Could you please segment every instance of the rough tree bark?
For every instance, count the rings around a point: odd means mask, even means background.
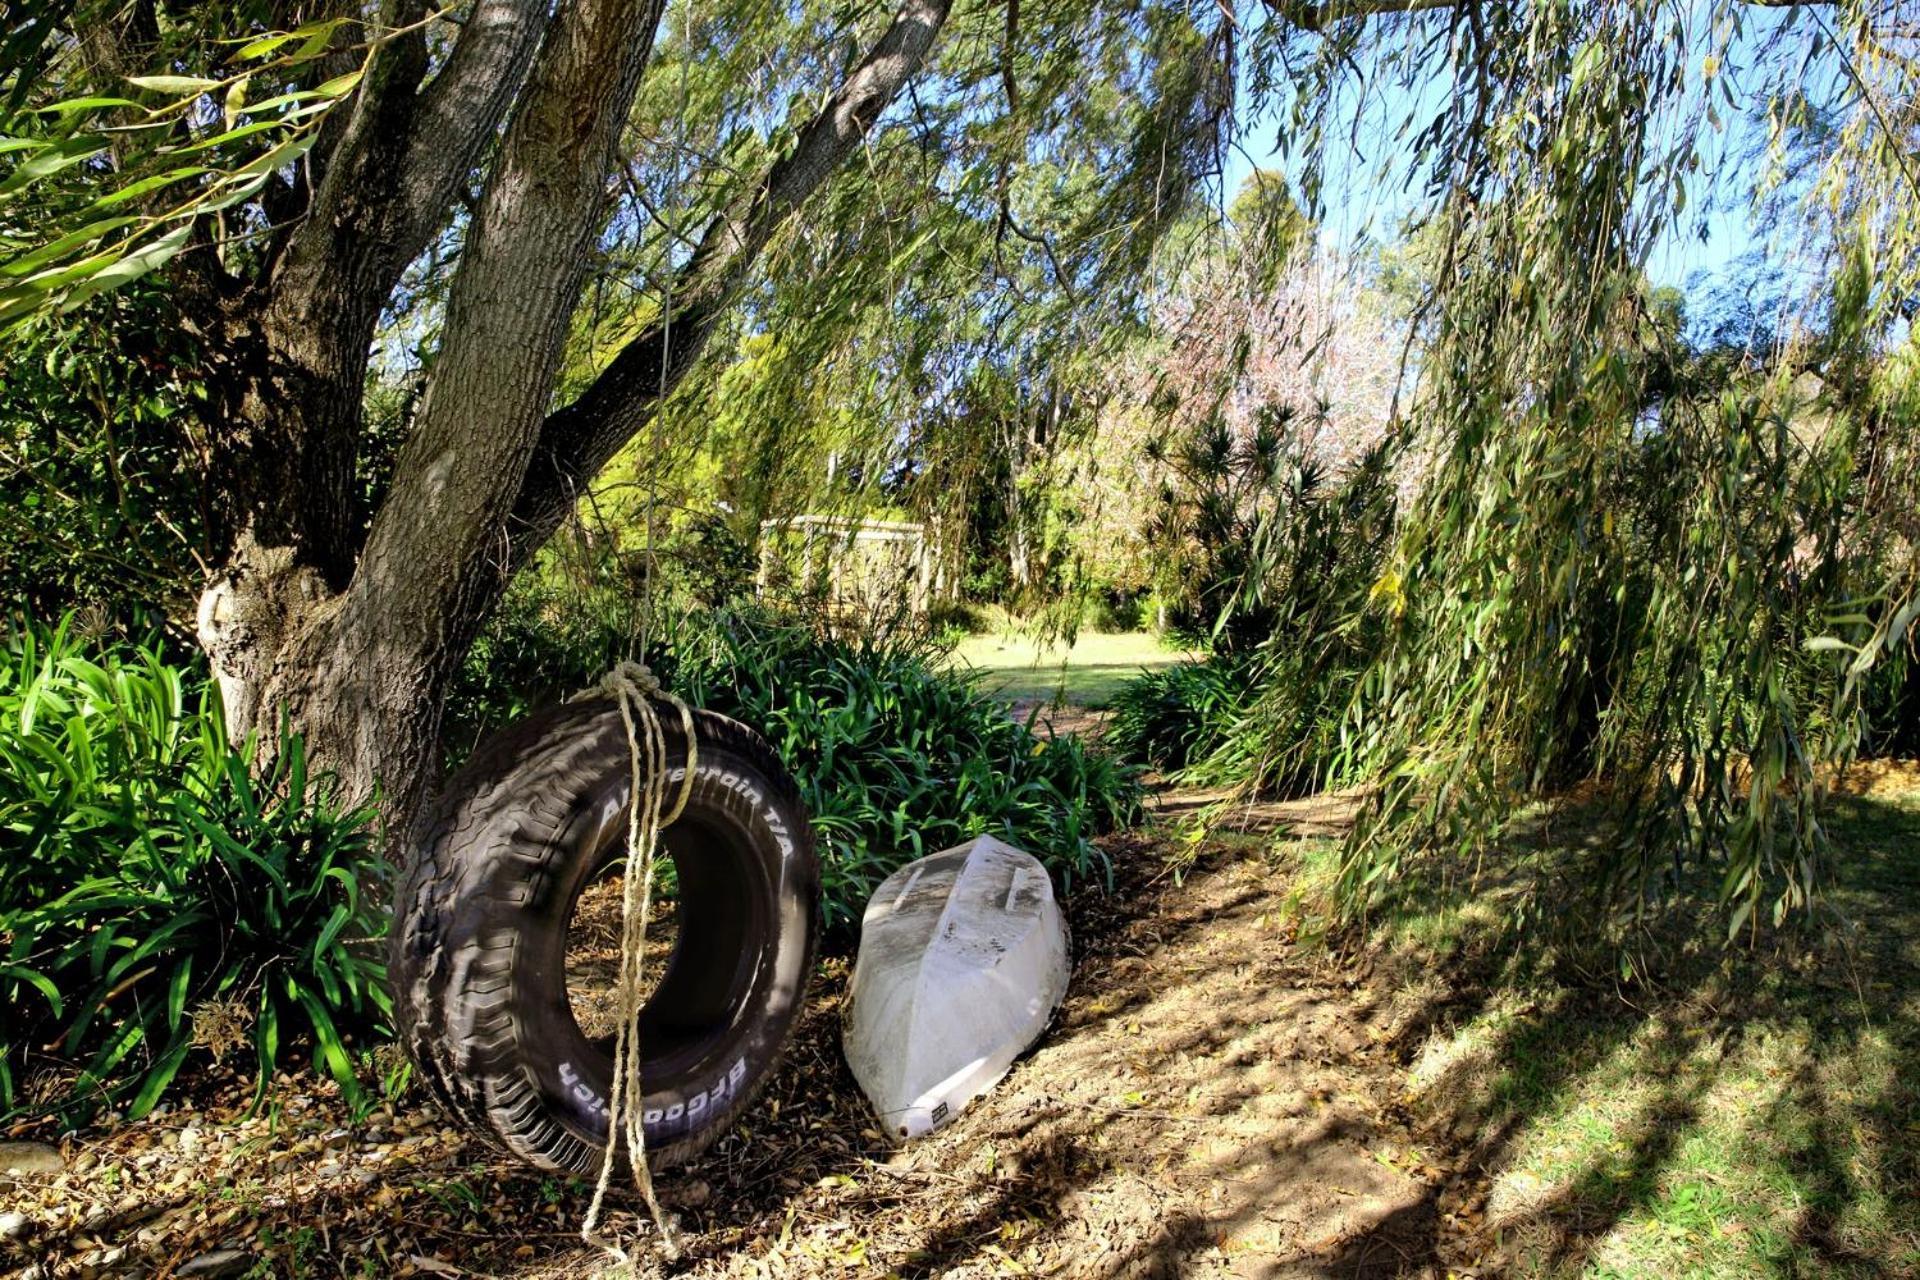
[[[336,772],[351,800],[379,794],[389,837],[404,837],[435,774],[440,711],[451,679],[514,572],[554,533],[585,486],[685,376],[769,241],[844,162],[924,61],[948,15],[949,0],[912,0],[751,193],[710,222],[672,287],[675,306],[666,324],[638,335],[574,404],[549,412],[566,333],[607,208],[608,175],[659,24],[663,0],[578,0],[556,7],[508,0],[477,0],[440,68],[431,71],[420,36],[382,47],[351,110],[316,150],[311,187],[282,195],[306,206],[269,247],[267,267],[252,281],[227,276],[210,250],[182,255],[182,283],[213,356],[215,475],[230,554],[200,600],[199,629],[237,734],[256,733],[269,748],[281,722],[304,734],[317,765]],[[478,170],[486,175],[450,287],[441,347],[422,405],[378,512],[359,509],[355,470],[364,434],[361,401],[377,320],[405,269],[445,228]],[[423,12],[421,0],[387,0],[381,20],[398,28]]]

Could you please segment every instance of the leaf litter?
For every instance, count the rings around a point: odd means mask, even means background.
[[[1172,834],[1164,823],[1107,840],[1119,883],[1070,897],[1076,976],[1056,1025],[998,1089],[935,1136],[899,1149],[883,1138],[840,1057],[837,1032],[848,959],[825,961],[780,1073],[741,1123],[693,1166],[662,1177],[661,1196],[681,1224],[686,1257],[670,1272],[694,1276],[1284,1276],[1461,1272],[1483,1256],[1467,1188],[1403,1109],[1404,1074],[1363,967],[1300,944],[1276,907],[1277,855],[1219,843],[1177,878],[1165,874]],[[241,1073],[215,1065],[187,1101],[133,1124],[107,1124],[75,1134],[11,1133],[59,1143],[64,1170],[0,1177],[0,1263],[19,1276],[497,1276],[541,1280],[615,1273],[574,1234],[591,1189],[586,1180],[535,1172],[454,1127],[416,1090],[356,1115],[332,1083],[310,1072],[280,1075],[257,1113]],[[629,1241],[647,1231],[636,1204],[620,1203],[611,1226]],[[665,1269],[640,1250],[642,1275]]]

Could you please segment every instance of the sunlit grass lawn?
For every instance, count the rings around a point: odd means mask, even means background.
[[[1512,1275],[1609,1277],[1920,1276],[1920,790],[1908,785],[1836,802],[1832,825],[1839,865],[1831,903],[1840,916],[1819,940],[1749,952],[1722,949],[1715,920],[1646,938],[1666,952],[1658,981],[1616,984],[1606,972],[1579,977],[1541,941],[1499,929],[1519,883],[1455,896],[1444,907],[1402,909],[1385,930],[1397,957],[1394,999],[1429,1011],[1406,1033],[1407,1097],[1414,1109],[1466,1147],[1488,1181],[1486,1201],[1463,1210],[1495,1245],[1487,1264]],[[1329,847],[1311,850],[1305,880],[1326,875]],[[1537,871],[1565,853],[1545,846]]]
[[[1007,700],[1048,702],[1058,700],[1085,706],[1101,706],[1120,686],[1144,670],[1166,667],[1188,656],[1168,648],[1155,636],[1146,632],[1103,634],[1082,632],[1071,647],[1040,644],[1029,638],[1002,633],[970,636],[961,642],[952,658],[955,665],[979,670],[983,688]]]

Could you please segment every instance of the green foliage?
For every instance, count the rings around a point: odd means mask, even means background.
[[[265,777],[252,776],[249,749],[226,742],[215,691],[199,674],[170,663],[154,646],[112,645],[91,652],[69,629],[21,622],[8,638],[0,675],[0,871],[0,1001],[9,1011],[0,1035],[0,1115],[54,1108],[73,1116],[113,1103],[141,1115],[157,1102],[199,1044],[251,1043],[261,1088],[291,1041],[309,1041],[317,1064],[349,1090],[357,1090],[347,1044],[352,1032],[388,1010],[380,948],[382,863],[372,854],[369,812],[339,812],[322,781],[308,777],[302,741],[287,737]],[[41,1069],[68,1090],[55,1094],[35,1079]]]
[[[1205,786],[1234,785],[1256,794],[1290,796],[1351,780],[1342,767],[1341,734],[1353,689],[1365,662],[1335,635],[1277,638],[1252,654],[1223,654],[1140,676],[1115,695],[1105,744],[1124,760],[1160,769],[1183,783]]]
[[[1391,438],[1364,453],[1338,482],[1304,460],[1285,469],[1272,505],[1265,510],[1253,535],[1237,610],[1222,618],[1220,632],[1232,631],[1235,615],[1264,618],[1267,634],[1247,656],[1249,692],[1244,710],[1189,775],[1206,783],[1237,782],[1262,792],[1288,794],[1352,781],[1355,772],[1344,752],[1344,723],[1361,676],[1376,655],[1385,624],[1370,606],[1395,526],[1398,507],[1392,483],[1400,455]]]
[[[1128,683],[1110,700],[1111,715],[1102,741],[1123,760],[1170,773],[1178,772],[1208,757],[1223,744],[1246,709],[1252,683],[1248,663],[1217,657],[1206,661],[1180,663],[1162,670],[1146,672]]]
[[[946,534],[933,544],[948,584],[977,575],[964,597],[997,602],[1061,589],[1066,487],[1034,475],[1098,395],[1095,372],[1139,322],[1152,251],[1216,166],[1232,87],[1233,17],[1215,6],[1066,5],[985,23],[956,11],[911,102],[867,140],[866,162],[839,176],[769,248],[750,312],[712,337],[708,357],[609,473],[631,501],[630,479],[654,481],[665,507],[701,510],[723,501],[736,534],[752,538],[760,522],[810,513],[923,519]],[[688,152],[727,155],[701,182],[682,181],[663,156],[635,166],[641,188],[616,219],[637,229],[700,226],[767,154],[779,154],[782,114],[736,92],[747,81],[816,102],[848,31],[848,16],[833,6],[800,6],[745,21],[699,16],[659,48],[635,117],[640,136],[688,138]],[[662,266],[678,253],[676,237],[650,233],[612,251],[609,276],[633,286],[596,292],[577,325],[568,385],[581,384],[623,337],[657,315]],[[1084,403],[1053,421],[1069,397]]]
[[[799,782],[822,846],[824,907],[830,927],[854,924],[874,887],[899,865],[980,834],[993,834],[1034,854],[1067,883],[1105,874],[1105,858],[1090,839],[1135,817],[1139,789],[1112,758],[1075,737],[1043,738],[960,675],[935,669],[929,650],[906,643],[834,639],[811,627],[735,613],[721,618],[697,641],[680,640],[674,687],[693,702],[735,716],[765,735]]]
[[[1143,589],[1110,582],[1090,585],[1085,593],[1086,601],[1081,618],[1082,624],[1097,632],[1122,633],[1143,630],[1149,621],[1147,594]]]
[[[590,685],[638,646],[642,620],[640,567],[597,556],[583,566],[575,563],[563,543],[514,579],[493,618],[474,643],[448,699],[442,736],[453,762],[466,758],[482,738],[542,707],[557,702]]]
[[[136,75],[102,83],[89,72],[79,43],[62,40],[55,21],[33,22],[10,35],[0,112],[0,326],[38,315],[64,312],[160,269],[189,247],[197,222],[258,199],[280,173],[298,164],[319,138],[326,116],[359,84],[365,64],[333,76],[319,70],[328,54],[349,43],[348,18],[334,17],[248,39],[196,42],[191,24],[173,28],[172,74]],[[72,20],[106,23],[113,19],[83,3]]]
[[[992,626],[992,619],[986,611],[963,600],[935,601],[929,606],[926,622],[928,630],[947,648],[966,637],[984,633]]]
[[[646,651],[647,661],[674,691],[692,703],[736,717],[763,734],[798,780],[822,845],[824,907],[830,926],[845,927],[856,921],[872,888],[898,865],[982,833],[993,833],[1033,853],[1069,883],[1104,874],[1104,858],[1090,838],[1128,822],[1138,811],[1139,786],[1113,758],[1073,737],[1047,738],[1015,720],[968,676],[937,668],[937,646],[906,632],[848,632],[821,618],[744,609],[689,611],[667,602]],[[546,703],[592,685],[617,659],[638,651],[639,605],[605,566],[585,587],[567,585],[554,573],[522,575],[506,608],[477,644],[456,698],[462,746]]]
[[[1421,345],[1403,433],[1424,471],[1374,583],[1333,628],[1361,655],[1334,772],[1374,784],[1343,857],[1343,900],[1351,910],[1379,902],[1419,859],[1456,851],[1497,856],[1499,836],[1524,805],[1592,780],[1613,818],[1581,879],[1609,906],[1634,911],[1709,874],[1720,886],[1730,933],[1810,904],[1829,871],[1820,809],[1827,773],[1859,750],[1881,665],[1905,643],[1914,614],[1915,403],[1896,375],[1914,358],[1909,309],[1920,203],[1910,164],[1916,69],[1881,56],[1863,5],[1842,4],[1833,25],[1732,2],[1695,6],[1642,1],[1501,7],[1452,23],[1350,24],[1322,39],[1284,32],[1264,57],[1300,95],[1304,191],[1318,195],[1316,148],[1350,66],[1444,106],[1412,144],[1431,199],[1420,214],[1412,316]],[[1727,109],[1751,112],[1756,146],[1794,162],[1762,165],[1761,199],[1822,266],[1789,322],[1722,354],[1687,350],[1673,299],[1648,288],[1642,271],[1665,237],[1685,234],[1705,188],[1753,198],[1751,167],[1713,166]],[[1842,96],[1814,86],[1807,67],[1826,57]]]
[[[1363,603],[1393,529],[1396,508],[1390,484],[1396,454],[1388,441],[1369,448],[1344,474],[1335,474],[1289,426],[1294,412],[1283,404],[1263,406],[1249,435],[1238,439],[1220,415],[1210,416],[1185,438],[1156,444],[1153,453],[1168,469],[1150,535],[1158,550],[1170,631],[1227,654],[1333,643],[1345,653],[1339,634]]]
[[[1215,647],[1212,658],[1141,677],[1116,696],[1108,742],[1125,757],[1204,785],[1234,783],[1262,793],[1291,793],[1350,779],[1342,748],[1342,724],[1359,678],[1380,639],[1382,621],[1368,607],[1396,519],[1391,483],[1396,452],[1389,441],[1367,451],[1339,478],[1281,437],[1274,414],[1262,414],[1251,438],[1237,446],[1217,416],[1201,424],[1195,439],[1174,447],[1180,457],[1159,517],[1158,538],[1174,564],[1183,565],[1181,601],[1171,613]]]
[[[610,528],[589,535],[576,527],[562,532],[529,570],[516,576],[492,619],[472,646],[448,699],[442,735],[452,761],[464,759],[485,735],[594,683],[611,667],[641,647],[649,598],[657,616],[674,622],[705,610],[723,608],[745,597],[753,585],[754,557],[722,520],[693,516],[664,531],[650,554],[617,550],[620,539]],[[655,660],[670,666],[675,658],[655,648]]]
[[[175,310],[164,290],[145,282],[97,300],[69,316],[24,327],[0,362],[0,608],[51,618],[77,607],[113,619],[139,609],[174,609],[198,574],[195,557],[206,555],[206,495],[199,463],[206,444],[192,413],[198,391],[178,373],[194,346],[175,322]]]

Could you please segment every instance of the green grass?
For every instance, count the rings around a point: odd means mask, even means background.
[[[1516,931],[1501,924],[1517,895],[1540,889],[1571,852],[1566,829],[1534,850],[1521,874],[1403,904],[1375,924],[1394,961],[1376,984],[1406,1017],[1407,1096],[1416,1114],[1454,1134],[1489,1180],[1483,1219],[1492,1269],[1519,1276],[1633,1277],[1920,1276],[1920,789],[1837,801],[1831,821],[1840,861],[1826,923],[1795,938],[1763,941],[1758,951],[1724,950],[1713,910],[1678,912],[1628,940],[1652,979],[1620,980],[1556,945],[1550,930]],[[1331,845],[1306,850],[1295,892],[1316,898],[1331,880]]]
[[[1156,635],[1145,632],[1102,634],[1082,632],[1072,646],[1045,645],[1025,637],[1004,633],[971,636],[962,641],[951,659],[955,666],[979,670],[983,689],[1009,701],[1067,702],[1083,706],[1102,706],[1120,686],[1144,670],[1168,667],[1190,655],[1165,647]]]

